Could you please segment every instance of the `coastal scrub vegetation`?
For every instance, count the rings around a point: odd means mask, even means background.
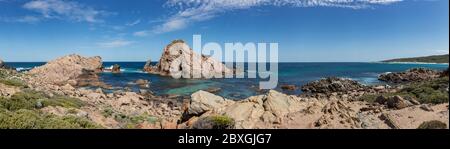
[[[235,126],[235,120],[225,115],[212,115],[214,116],[203,117],[205,118],[200,118],[193,126],[194,129],[233,129]]]
[[[37,109],[49,106],[60,106],[66,108],[79,108],[83,106],[84,102],[76,98],[73,98],[64,96],[56,95],[52,97],[49,97],[43,93],[31,90],[24,90],[21,92],[19,92],[11,96],[9,99],[5,100],[0,100],[0,105],[8,110],[13,111],[21,109]]]
[[[436,104],[445,103],[449,102],[448,86],[449,78],[447,77],[442,77],[432,80],[428,81],[414,82],[403,84],[404,88],[399,91],[394,93],[387,93],[372,95],[374,94],[368,94],[361,97],[360,96],[360,100],[366,101],[371,103],[375,101],[377,97],[382,96],[388,97],[397,95],[401,96],[405,98],[412,98],[420,102],[421,103],[429,103]]]
[[[26,88],[27,86],[22,80],[16,79],[10,79],[0,78],[0,83],[10,86],[20,87],[22,88]]]
[[[427,121],[422,123],[418,128],[419,129],[447,129],[447,125],[444,123],[440,121],[434,120],[430,121]]]
[[[4,97],[0,97],[0,129],[70,129],[93,128],[102,128],[85,118],[78,117],[72,116],[58,116],[51,114],[46,114],[38,109],[48,106],[59,106],[67,108],[79,108],[85,104],[79,99],[56,95],[57,96],[50,97],[44,93],[31,90],[25,89],[13,95],[9,98]]]
[[[95,124],[84,118],[77,117],[71,116],[65,116],[61,117],[49,114],[45,114],[41,112],[34,110],[22,109],[15,111],[9,111],[5,109],[0,109],[0,129],[70,129],[93,128],[102,128]]]
[[[106,117],[113,117],[116,121],[121,123],[122,124],[123,124],[122,128],[132,129],[137,128],[138,128],[138,125],[144,123],[155,124],[161,120],[157,117],[144,113],[145,114],[135,115],[126,115],[121,113],[117,113],[111,109],[107,108],[108,109],[103,110],[102,114]]]

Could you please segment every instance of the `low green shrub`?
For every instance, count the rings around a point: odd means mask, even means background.
[[[412,98],[420,102],[421,103],[430,103],[434,104],[447,103],[449,102],[449,95],[447,90],[449,83],[449,78],[447,77],[442,77],[444,78],[440,78],[433,80],[418,82],[416,82],[405,84],[403,89],[395,93],[372,94],[370,94],[364,95],[359,98],[359,100],[366,101],[371,103],[375,101],[377,97],[382,96],[388,97],[397,95],[401,96],[405,98]]]
[[[431,120],[433,121],[427,121],[422,123],[418,128],[419,129],[447,129],[447,124],[446,124],[443,122],[435,120]]]
[[[202,118],[196,121],[192,127],[194,129],[232,129],[235,127],[235,123],[234,119],[224,115],[217,115],[213,116],[210,116]]]
[[[24,88],[28,87],[22,80],[16,79],[0,79],[0,83],[10,86],[14,86]]]
[[[40,112],[35,110],[31,110],[23,109],[15,111],[8,111],[4,109],[0,111],[0,129],[72,129],[95,128],[101,128],[101,127],[84,118],[69,116],[60,117],[53,115],[44,114]]]
[[[77,108],[77,109],[85,105],[85,103],[77,98],[73,98],[69,97],[56,95],[57,96],[49,97],[41,92],[34,91],[30,90],[24,90],[21,92],[19,92],[13,95],[8,99],[4,99],[0,100],[0,105],[7,109],[11,111],[13,111],[21,109],[30,109],[28,110],[50,106],[59,106],[67,108]]]
[[[67,108],[80,108],[85,105],[85,103],[79,99],[70,97],[62,96],[55,96],[48,99],[44,99],[43,98],[42,103],[44,107],[49,106],[59,106]]]

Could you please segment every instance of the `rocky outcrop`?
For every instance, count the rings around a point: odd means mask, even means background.
[[[63,85],[69,83],[76,86],[78,78],[85,80],[90,78],[95,79],[97,78],[96,73],[102,71],[102,61],[101,57],[94,57],[88,58],[77,55],[68,55],[49,62],[42,66],[33,69],[29,71],[29,75],[30,74],[36,77],[35,81],[40,82]]]
[[[411,82],[428,80],[440,77],[442,73],[438,71],[434,70],[427,69],[423,68],[414,68],[405,72],[389,73],[380,75],[378,79],[382,81],[385,81],[391,83],[398,83]]]
[[[441,73],[441,77],[449,77],[449,70],[450,68],[449,68],[445,70]]]
[[[364,86],[353,80],[340,78],[334,77],[330,77],[332,78],[327,78],[312,82],[305,84],[307,85],[302,86],[302,91],[310,93],[317,93],[330,94],[336,92],[344,92],[356,90],[360,90],[364,88]]]
[[[150,81],[142,79],[139,79],[135,81],[136,82],[133,82],[141,88],[149,88],[150,86]]]
[[[192,94],[190,103],[187,107],[185,115],[194,115],[202,117],[208,116],[213,114],[224,115],[228,116],[235,120],[235,128],[245,128],[247,129],[255,127],[256,123],[260,122],[275,123],[281,123],[281,119],[289,113],[294,112],[299,110],[299,98],[292,96],[286,95],[273,90],[271,90],[265,95],[253,96],[246,99],[240,101],[236,101],[225,99],[221,97],[204,91],[199,91],[193,94]]]
[[[406,99],[400,96],[396,95],[397,96],[388,97],[380,96],[376,98],[376,102],[383,105],[386,105],[388,108],[401,109],[415,105],[421,104],[419,102],[413,99],[408,98]],[[408,99],[410,100],[407,100]]]
[[[232,72],[232,70],[228,68],[223,64],[221,62],[209,57],[194,52],[184,41],[180,40],[176,40],[163,49],[163,53],[159,61],[155,66],[151,66],[150,62],[147,62],[143,69],[145,72],[167,76],[181,75],[184,78],[192,78],[196,77],[209,78],[219,74],[223,74],[226,72]],[[177,71],[177,74],[172,73]]]
[[[117,64],[113,65],[113,66],[111,70],[112,73],[120,73],[121,72],[121,68],[120,65]]]
[[[143,71],[146,72],[152,72],[153,69],[157,69],[152,67],[155,67],[151,65],[153,64],[150,63],[152,63],[151,59],[149,59],[144,66]]]

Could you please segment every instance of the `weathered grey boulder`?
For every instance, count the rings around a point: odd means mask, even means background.
[[[191,95],[191,101],[190,106],[188,110],[188,114],[193,115],[199,115],[204,113],[208,111],[218,110],[219,109],[226,103],[225,99],[219,96],[201,90],[197,92],[196,92]]]

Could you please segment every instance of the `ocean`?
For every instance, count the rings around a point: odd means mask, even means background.
[[[189,95],[199,90],[220,89],[216,94],[232,99],[241,99],[262,93],[259,90],[259,79],[239,79],[235,78],[231,79],[174,79],[170,77],[163,77],[158,75],[148,74],[141,71],[146,62],[104,62],[103,64],[106,68],[119,63],[123,72],[119,74],[105,73],[100,74],[101,80],[108,84],[112,85],[116,89],[122,89],[127,87],[134,91],[140,91],[140,87],[132,83],[138,79],[145,79],[151,82],[149,90],[158,95]],[[280,85],[292,85],[301,86],[309,82],[326,77],[340,77],[352,79],[367,85],[381,84],[385,83],[377,80],[379,74],[390,72],[401,72],[409,69],[418,67],[427,68],[438,70],[443,70],[448,68],[449,64],[430,64],[408,63],[359,63],[355,62],[343,63],[333,63],[326,62],[322,63],[279,63],[278,68],[278,86],[275,90],[281,91]],[[46,64],[42,62],[11,62],[6,64],[15,68],[19,71],[24,71]],[[294,91],[283,91],[285,94],[301,94],[299,89]]]

